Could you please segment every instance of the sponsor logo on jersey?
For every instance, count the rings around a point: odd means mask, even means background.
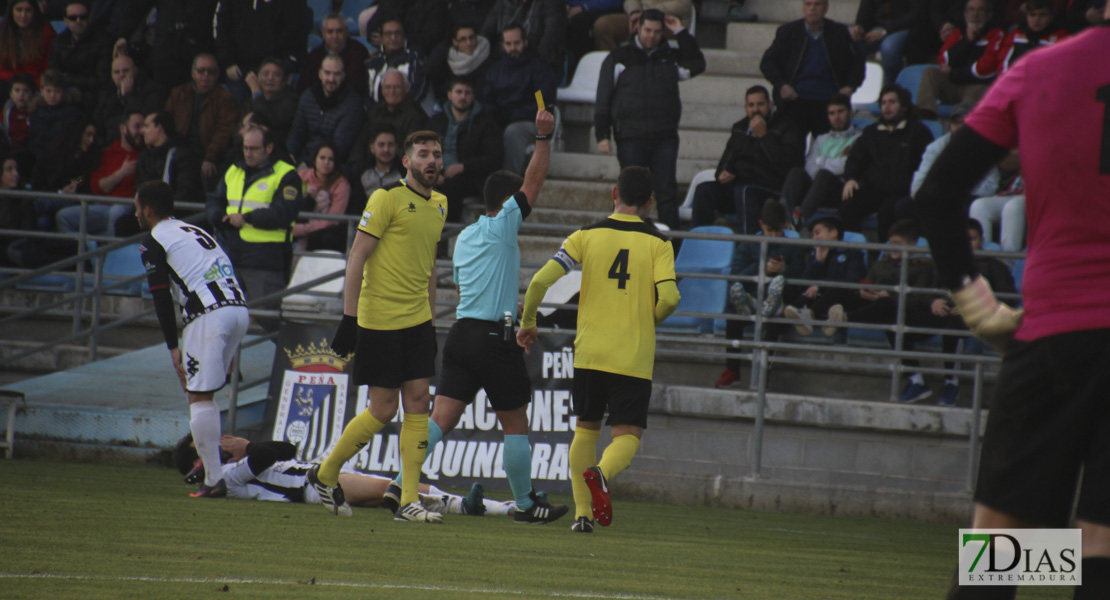
[[[369,211],[365,211],[362,216],[360,223],[360,227],[367,227],[370,220],[373,214]]]
[[[229,264],[223,264],[218,258],[209,268],[203,276],[206,280],[210,281],[222,278],[229,278],[234,276],[234,272],[233,267]]]

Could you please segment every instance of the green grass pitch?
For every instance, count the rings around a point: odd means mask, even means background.
[[[336,518],[317,506],[232,500],[199,500],[186,497],[189,489],[171,469],[149,466],[18,460],[0,463],[0,599],[254,598],[307,600],[319,598],[496,599],[548,598],[605,599],[709,599],[724,598],[845,599],[942,598],[955,564],[957,526],[874,519],[821,517],[614,500],[614,524],[589,535],[570,533],[570,517],[548,526],[517,525],[510,518],[448,515],[445,525],[398,523],[382,509],[356,509],[354,518]],[[1023,589],[1018,598],[1071,598],[1071,588]]]

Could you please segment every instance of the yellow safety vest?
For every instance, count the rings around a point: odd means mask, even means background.
[[[271,174],[256,181],[243,193],[246,176],[245,170],[236,165],[231,166],[225,174],[225,184],[227,192],[227,214],[245,214],[254,210],[268,208],[284,176],[296,168],[282,161],[277,161],[272,166],[273,170]],[[247,223],[239,231],[240,239],[246,243],[286,242],[294,224],[291,220],[289,228],[282,230],[259,229]]]

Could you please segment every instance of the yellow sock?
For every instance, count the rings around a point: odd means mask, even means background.
[[[596,446],[600,435],[600,430],[591,430],[577,427],[569,451],[569,459],[570,477],[575,505],[575,518],[582,517],[592,518],[592,501],[590,491],[583,478],[582,474],[588,468],[597,464]]]
[[[612,480],[615,476],[628,467],[640,444],[640,440],[635,435],[627,434],[614,437],[611,443],[603,452],[601,460],[598,465],[607,480]]]
[[[369,442],[385,425],[372,415],[369,410],[365,410],[350,421],[344,430],[335,447],[324,460],[321,464],[318,474],[320,481],[326,485],[333,486],[337,485],[339,474],[343,465]]]
[[[405,413],[399,438],[402,470],[402,491],[400,502],[402,507],[419,500],[418,495],[421,469],[426,457],[428,443],[429,415]]]

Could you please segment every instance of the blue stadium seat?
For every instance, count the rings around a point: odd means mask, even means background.
[[[851,124],[861,130],[868,126],[877,122],[875,119],[864,117],[853,117],[851,120]]]
[[[679,272],[713,273],[728,274],[735,245],[734,241],[694,239],[684,239],[675,262],[675,269]],[[692,229],[691,232],[701,233],[730,235],[734,232],[728,227],[716,226],[704,226]]]
[[[59,292],[59,293],[72,292],[75,288],[74,276],[58,275],[43,275],[16,285],[17,289],[28,291]]]
[[[719,279],[685,278],[678,282],[678,288],[681,298],[677,311],[712,313],[719,313],[723,312],[727,298],[728,281]],[[672,315],[656,327],[669,330],[690,331],[698,333],[713,333],[714,320],[710,318],[701,318]]]
[[[56,34],[61,34],[66,30],[66,26],[64,20],[58,20],[56,21],[51,21],[50,23]]]
[[[312,13],[312,27],[311,31],[315,32],[319,31],[324,17],[333,10],[332,8],[333,0],[307,0],[307,6]]]
[[[343,0],[340,9],[341,14],[345,16],[349,31],[353,34],[358,35],[359,30],[358,23],[358,16],[364,10],[376,4],[376,0]]]
[[[108,252],[104,259],[102,285],[106,287],[137,276],[146,274],[146,270],[141,261],[138,244],[133,244]],[[125,285],[116,287],[106,290],[108,294],[132,296],[149,295],[149,284],[144,280],[138,280]],[[95,279],[90,278],[85,285],[90,286],[94,284]]]
[[[1011,272],[1014,280],[1015,288],[1018,293],[1021,293],[1022,289],[1026,259],[1019,259],[1014,262]]]
[[[932,133],[935,140],[943,136],[945,132],[943,127],[939,121],[924,119],[920,122],[925,125]]]
[[[842,234],[842,241],[854,243],[866,243],[867,241],[866,237],[861,233],[849,231],[844,231]],[[868,253],[864,250],[863,255],[864,265],[868,266]]]
[[[910,92],[912,101],[916,102],[917,93],[924,70],[928,68],[937,66],[931,64],[907,65],[897,76],[895,82],[900,86],[906,89]],[[871,113],[877,116],[881,115],[880,107],[878,102],[875,102],[870,105],[869,109]]]

